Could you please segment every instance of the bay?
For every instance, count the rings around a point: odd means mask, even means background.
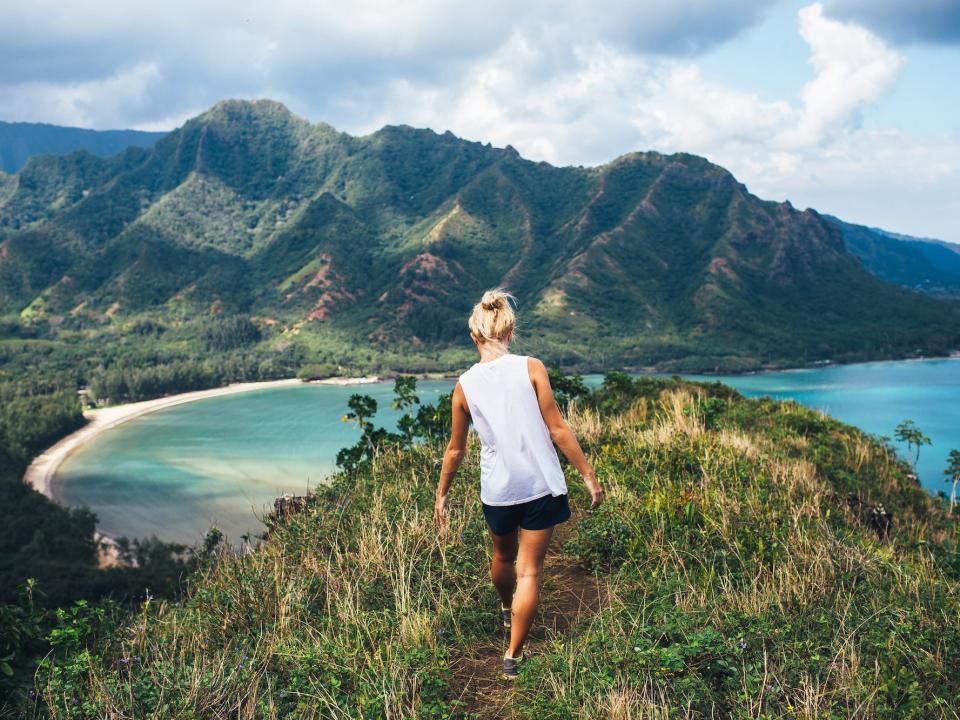
[[[244,534],[262,530],[259,520],[279,494],[302,494],[334,472],[336,452],[359,439],[359,429],[342,421],[350,394],[369,394],[379,401],[376,424],[393,427],[400,413],[391,409],[392,382],[355,386],[313,384],[253,391],[182,404],[138,417],[108,431],[77,450],[59,467],[55,480],[58,497],[69,506],[87,505],[97,514],[99,529],[112,536],[143,537],[154,535],[168,541],[197,542],[214,523],[236,544]],[[878,435],[892,436],[899,421],[913,419],[934,445],[922,448],[918,468],[922,484],[932,492],[947,488],[943,474],[949,449],[960,448],[960,359],[868,363],[728,376],[687,375],[690,379],[725,382],[746,395],[794,399]],[[419,381],[417,390],[423,402],[431,402],[454,386],[452,380]],[[588,386],[599,385],[601,375],[586,376]]]
[[[933,493],[949,489],[944,476],[949,450],[960,449],[960,358],[863,363],[719,377],[690,375],[689,379],[706,381],[717,379],[750,397],[768,396],[778,399],[790,399],[819,410],[874,435],[893,438],[896,426],[904,420],[913,420],[921,431],[930,438],[932,445],[921,448],[917,470],[922,485]],[[908,449],[903,443],[893,442],[901,456],[908,457]]]

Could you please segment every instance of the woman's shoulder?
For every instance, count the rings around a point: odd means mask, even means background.
[[[529,370],[534,371],[546,371],[546,366],[538,357],[531,355],[524,355],[526,356],[521,356],[526,363]]]
[[[548,377],[548,372],[543,362],[538,358],[534,356],[523,356],[523,363],[522,367],[525,375],[534,388],[541,384],[544,379]]]

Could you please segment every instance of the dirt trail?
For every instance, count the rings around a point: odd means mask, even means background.
[[[562,545],[573,533],[582,514],[574,509],[570,520],[557,526],[545,559],[537,614],[526,643],[524,654],[529,657],[539,654],[542,646],[551,639],[563,634],[583,616],[598,611],[604,591],[605,580],[583,569],[574,558],[561,552]],[[504,629],[502,635],[488,643],[476,646],[458,659],[453,668],[453,682],[454,696],[458,696],[465,704],[465,712],[479,719],[495,718],[500,719],[513,717],[513,683],[502,678],[502,658],[508,644],[509,630]],[[491,613],[495,615],[498,609],[492,606]]]

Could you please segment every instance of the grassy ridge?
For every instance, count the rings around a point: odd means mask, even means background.
[[[960,634],[957,629],[958,572],[957,529],[920,489],[905,481],[905,468],[891,453],[856,430],[793,403],[715,398],[698,403],[690,392],[679,389],[654,402],[638,404],[612,422],[585,416],[578,426],[594,450],[598,470],[612,481],[611,503],[580,524],[578,536],[566,548],[609,577],[609,599],[603,611],[565,639],[556,653],[536,659],[523,680],[531,717],[955,717],[960,686],[951,670],[960,664]],[[887,541],[864,529],[839,499],[852,489],[895,510],[897,529]]]
[[[907,479],[908,468],[889,449],[856,430],[796,404],[746,399],[725,387],[612,375],[600,390],[570,406],[568,417],[609,490],[609,501],[574,527],[561,551],[597,573],[606,587],[602,606],[538,648],[512,692],[512,714],[527,718],[758,717],[958,717],[960,656],[958,526],[941,505]],[[449,525],[439,533],[430,523],[442,442],[385,451],[332,481],[304,511],[272,527],[269,541],[245,554],[213,554],[193,578],[181,603],[148,600],[126,618],[80,607],[52,637],[56,650],[38,672],[38,714],[57,718],[450,717],[485,712],[458,701],[462,691],[453,669],[458,657],[498,634],[497,598],[486,576],[489,548],[478,496],[477,439],[471,434],[469,454],[452,492]],[[844,498],[852,491],[893,514],[893,531],[883,540],[851,513]],[[584,507],[586,495],[572,468],[567,468],[572,503]]]

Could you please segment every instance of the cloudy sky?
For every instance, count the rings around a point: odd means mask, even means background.
[[[311,121],[324,121],[356,135],[390,124],[405,123],[517,149],[526,157],[558,164],[600,164],[631,150],[692,151],[728,168],[756,194],[899,232],[960,242],[960,0],[606,0],[466,2],[439,0],[325,2],[321,0],[168,0],[162,3],[133,0],[4,0],[0,5],[0,118],[99,128],[171,129],[224,97],[274,98]]]

